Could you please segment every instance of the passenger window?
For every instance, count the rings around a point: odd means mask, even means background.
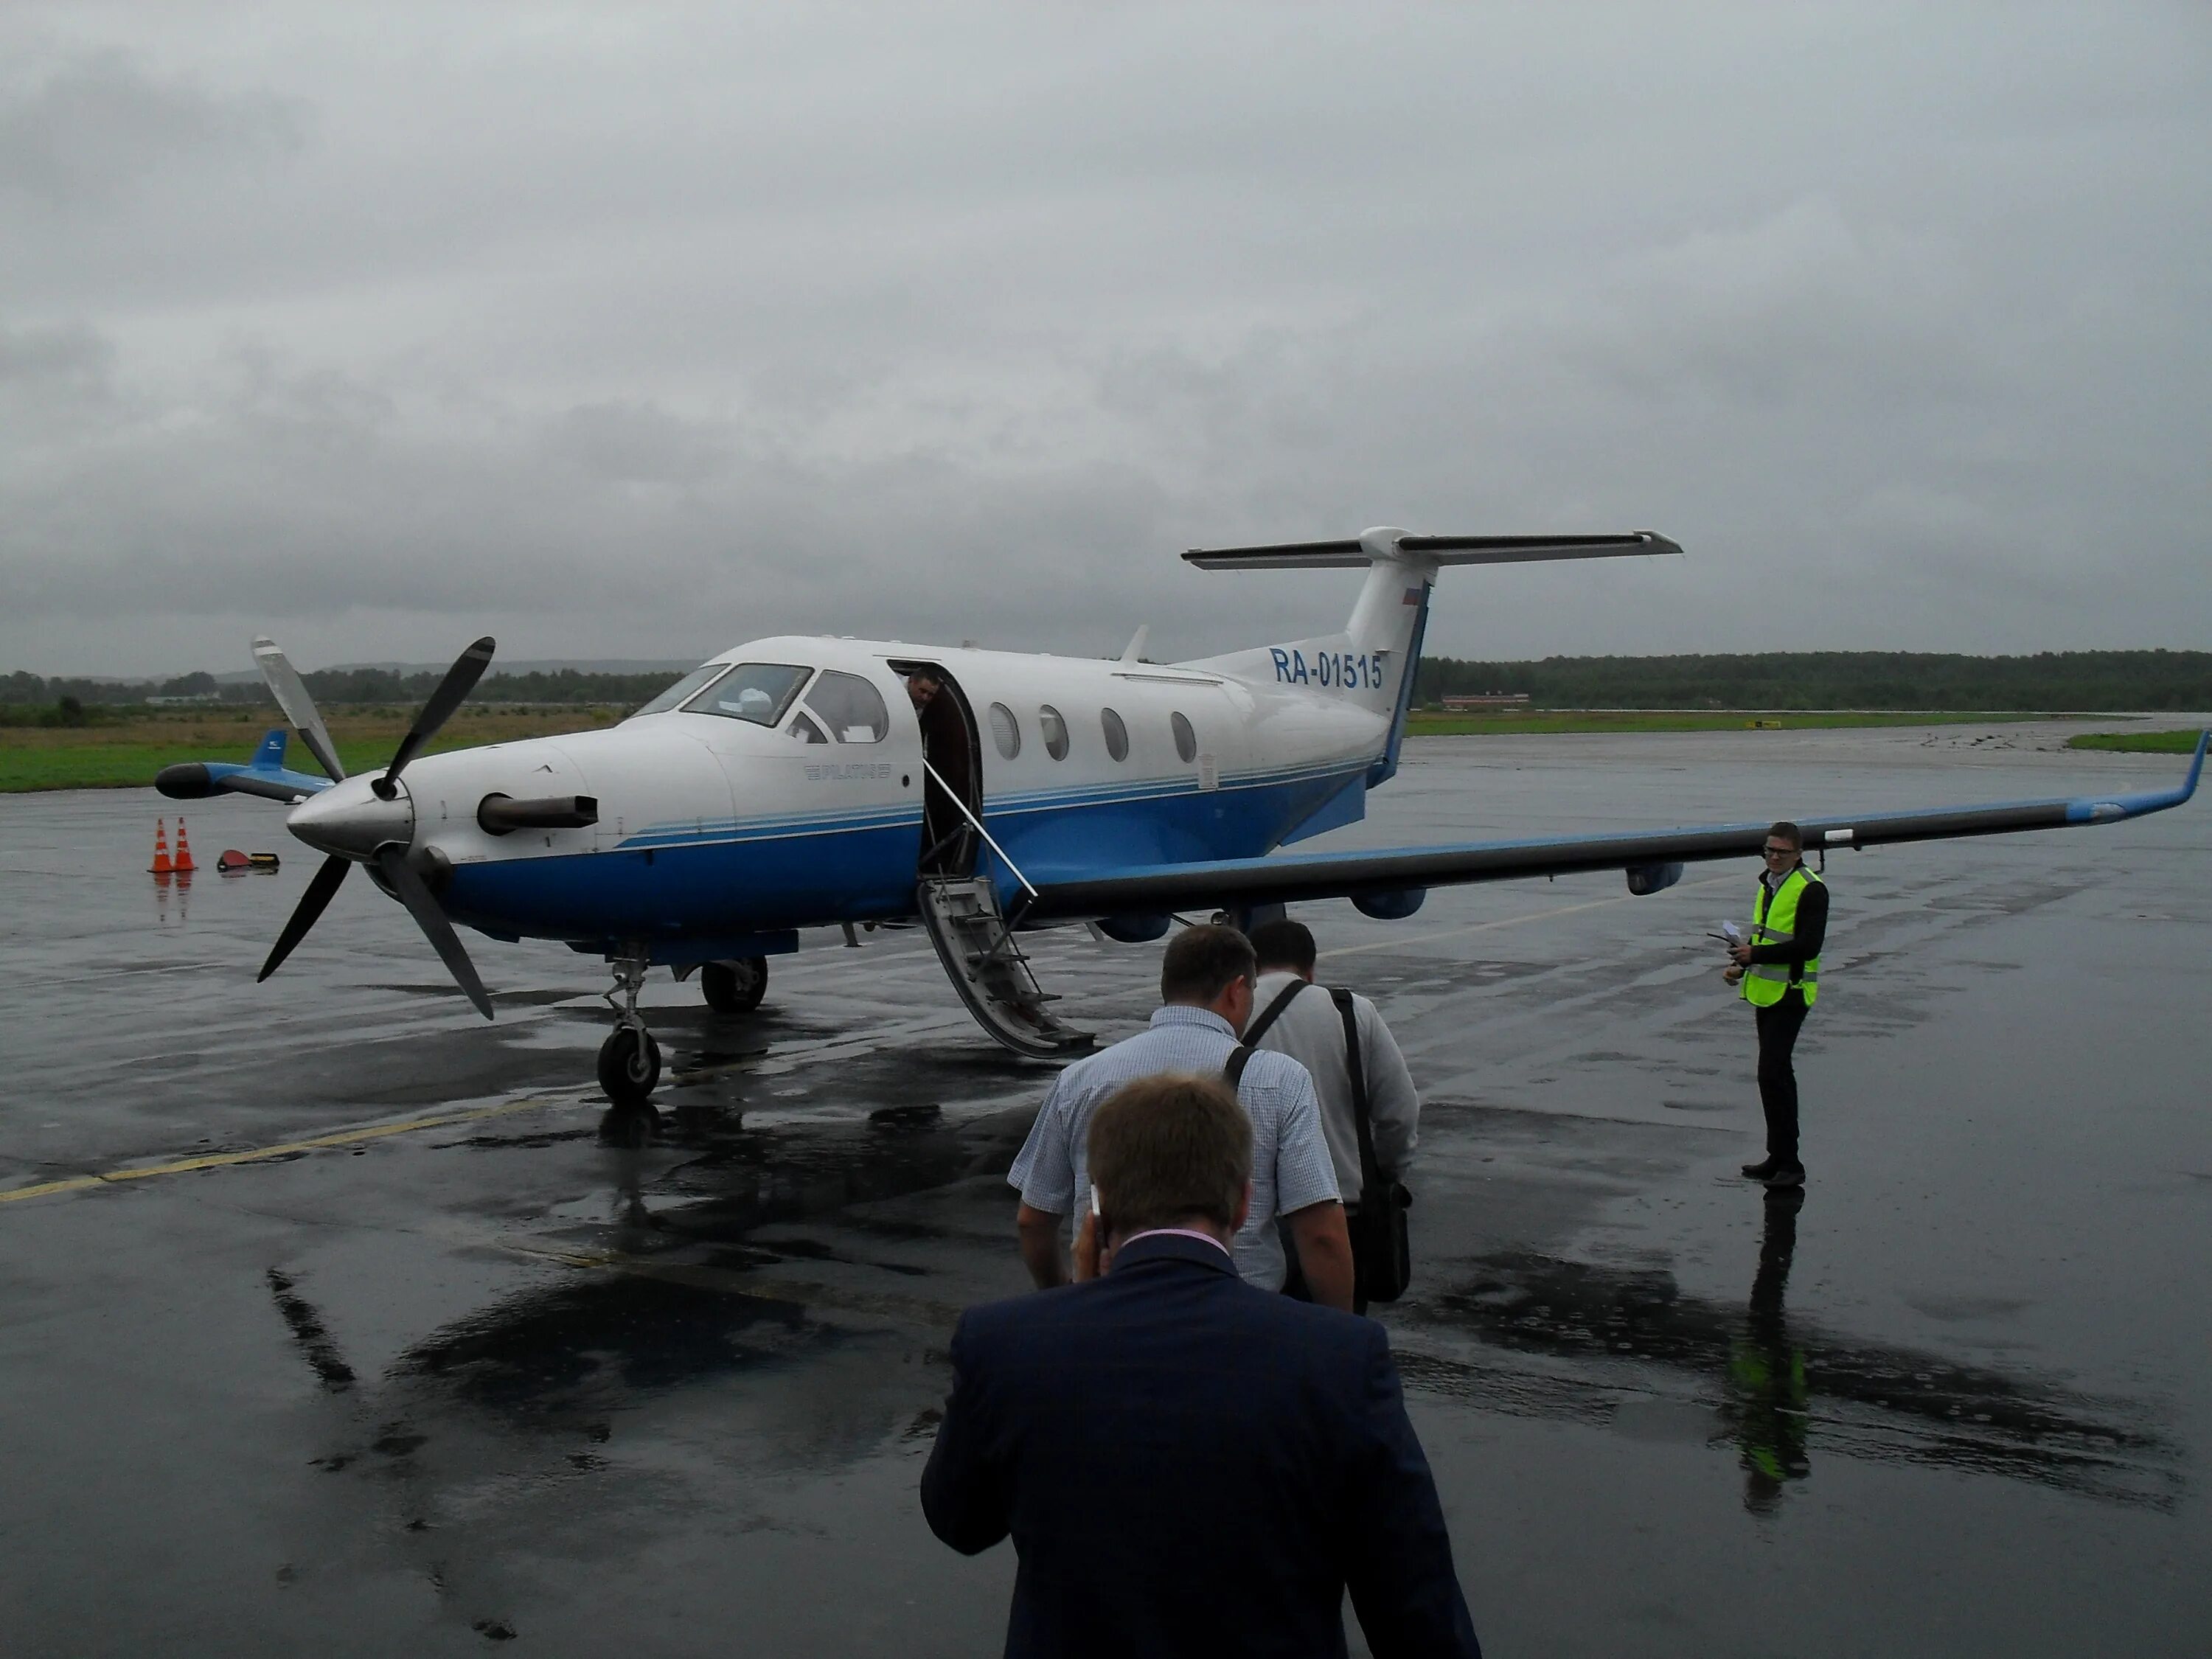
[[[684,705],[686,711],[733,718],[771,728],[778,724],[812,671],[802,665],[769,664],[742,664]]]
[[[804,712],[794,716],[787,730],[789,735],[798,741],[811,744],[827,744],[829,739],[819,726]]]
[[[1197,753],[1197,740],[1191,722],[1180,712],[1173,712],[1170,720],[1176,749],[1180,759],[1186,764],[1194,762]]]
[[[1069,751],[1069,737],[1067,726],[1059,710],[1048,705],[1039,708],[1039,726],[1048,753],[1054,761],[1065,761]]]
[[[1125,760],[1128,751],[1128,736],[1126,726],[1117,712],[1109,708],[1102,710],[1102,725],[1106,744],[1110,758],[1118,763]]]
[[[994,702],[989,708],[988,715],[995,746],[1002,758],[1011,761],[1018,755],[1021,742],[1019,728],[1016,718],[1010,708],[1003,703]]]
[[[678,707],[727,671],[727,664],[709,663],[692,671],[636,710],[632,717],[665,712]]]
[[[845,744],[875,743],[887,736],[890,723],[887,705],[876,686],[866,678],[835,671],[823,671],[806,698],[805,707],[820,718],[837,741]]]

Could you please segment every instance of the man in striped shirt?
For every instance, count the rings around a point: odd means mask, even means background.
[[[1208,925],[1187,928],[1170,944],[1162,961],[1161,1001],[1147,1030],[1068,1066],[1051,1091],[1007,1179],[1022,1194],[1017,1224],[1023,1255],[1038,1289],[1052,1288],[1069,1279],[1060,1229],[1071,1216],[1079,1232],[1089,1211],[1088,1131],[1092,1110],[1119,1087],[1136,1079],[1173,1072],[1221,1078],[1252,1011],[1256,971],[1252,945],[1233,928]],[[1234,1237],[1232,1256],[1244,1280],[1270,1291],[1281,1289],[1287,1267],[1275,1218],[1284,1218],[1312,1300],[1350,1312],[1352,1306],[1352,1262],[1333,1159],[1326,1141],[1312,1078],[1302,1065],[1285,1055],[1255,1050],[1249,1057],[1236,1091],[1254,1127],[1252,1194],[1248,1219]]]

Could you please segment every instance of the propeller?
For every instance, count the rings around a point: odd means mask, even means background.
[[[274,641],[264,636],[252,641],[252,653],[264,680],[283,712],[330,779],[341,781],[348,775],[337,758],[332,741],[303,682]]]
[[[449,919],[400,848],[390,844],[378,850],[376,866],[398,894],[464,993],[485,1018],[493,1018],[493,1009],[487,992]]]
[[[351,866],[351,860],[340,854],[331,854],[316,872],[257,976],[257,982],[265,981],[284,961],[325,909]]]
[[[475,687],[491,660],[496,642],[489,635],[477,640],[455,660],[422,709],[383,772],[368,781],[374,803],[354,797],[356,805],[345,809],[351,823],[331,820],[320,826],[325,847],[334,842],[349,851],[331,851],[303,894],[256,978],[264,981],[281,966],[326,909],[354,862],[371,862],[388,888],[398,897],[476,1009],[488,1019],[494,1016],[490,1000],[450,920],[410,860],[403,835],[411,830],[411,806],[388,811],[374,804],[394,802],[399,793],[396,780]],[[346,778],[324,723],[302,680],[273,641],[263,637],[254,641],[253,653],[281,709],[335,783]],[[293,830],[313,842],[315,835],[302,823],[326,797],[317,797],[295,811]],[[524,804],[550,809],[552,802]]]
[[[371,787],[380,799],[389,801],[396,796],[398,776],[424,744],[447,721],[481,678],[491,660],[496,641],[489,635],[478,638],[457,659],[424,705],[415,722],[404,737],[382,775],[372,781]]]

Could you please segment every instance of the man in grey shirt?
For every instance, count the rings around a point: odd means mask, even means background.
[[[1297,1059],[1312,1077],[1340,1192],[1347,1211],[1356,1212],[1364,1187],[1343,1021],[1328,991],[1314,987],[1317,951],[1312,933],[1302,924],[1285,920],[1261,924],[1251,934],[1260,974],[1254,997],[1256,1046]],[[1396,1041],[1370,1000],[1355,993],[1352,996],[1364,1071],[1376,1160],[1385,1180],[1404,1181],[1416,1146],[1420,1099]],[[1292,986],[1303,988],[1260,1030],[1259,1021]]]
[[[1162,961],[1161,1001],[1148,1030],[1066,1067],[1051,1090],[1007,1178],[1023,1194],[1017,1223],[1024,1259],[1038,1289],[1050,1289],[1069,1279],[1060,1231],[1071,1215],[1079,1232],[1090,1207],[1087,1140],[1091,1111],[1124,1083],[1170,1072],[1221,1078],[1254,1006],[1255,958],[1250,944],[1235,929],[1208,924],[1186,929],[1170,944]],[[1240,1277],[1264,1290],[1281,1289],[1288,1264],[1276,1227],[1279,1215],[1312,1300],[1349,1311],[1353,1303],[1353,1269],[1334,1167],[1312,1079],[1295,1060],[1265,1052],[1251,1054],[1236,1089],[1255,1130],[1249,1218],[1233,1240],[1232,1253]]]

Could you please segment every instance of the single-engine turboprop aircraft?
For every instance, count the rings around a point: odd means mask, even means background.
[[[272,641],[256,641],[256,659],[283,714],[329,776],[289,772],[265,750],[250,767],[191,762],[164,771],[158,787],[179,799],[234,789],[293,800],[288,829],[326,856],[260,970],[265,980],[309,931],[354,865],[404,903],[479,1012],[493,1010],[453,922],[499,939],[556,939],[611,964],[617,1023],[599,1054],[599,1078],[617,1107],[641,1106],[658,1081],[661,1059],[635,1004],[650,966],[699,974],[708,1004],[731,1012],[759,1004],[769,957],[797,950],[800,928],[921,921],[970,1014],[1009,1050],[1040,1059],[1069,1058],[1092,1041],[1052,1015],[1017,940],[1018,928],[1083,921],[1125,943],[1160,938],[1179,910],[1219,908],[1245,921],[1291,902],[1342,896],[1371,918],[1409,917],[1432,886],[1618,867],[1639,895],[1671,886],[1688,862],[1750,855],[1762,842],[1767,822],[1358,852],[1274,855],[1280,847],[1362,818],[1365,793],[1395,775],[1433,585],[1442,566],[1680,553],[1656,533],[1528,537],[1427,536],[1377,528],[1352,539],[1187,553],[1205,570],[1365,568],[1364,587],[1342,631],[1186,663],[1091,659],[826,637],[768,637],[722,652],[611,729],[420,756],[490,662],[494,641],[479,639],[455,662],[383,769],[348,778],[302,682]],[[2179,805],[2194,792],[2205,754],[2202,739],[2185,782],[2166,791],[1852,816],[1805,823],[1808,847],[1822,849],[2108,823]],[[908,681],[933,678],[952,712],[920,720]]]

